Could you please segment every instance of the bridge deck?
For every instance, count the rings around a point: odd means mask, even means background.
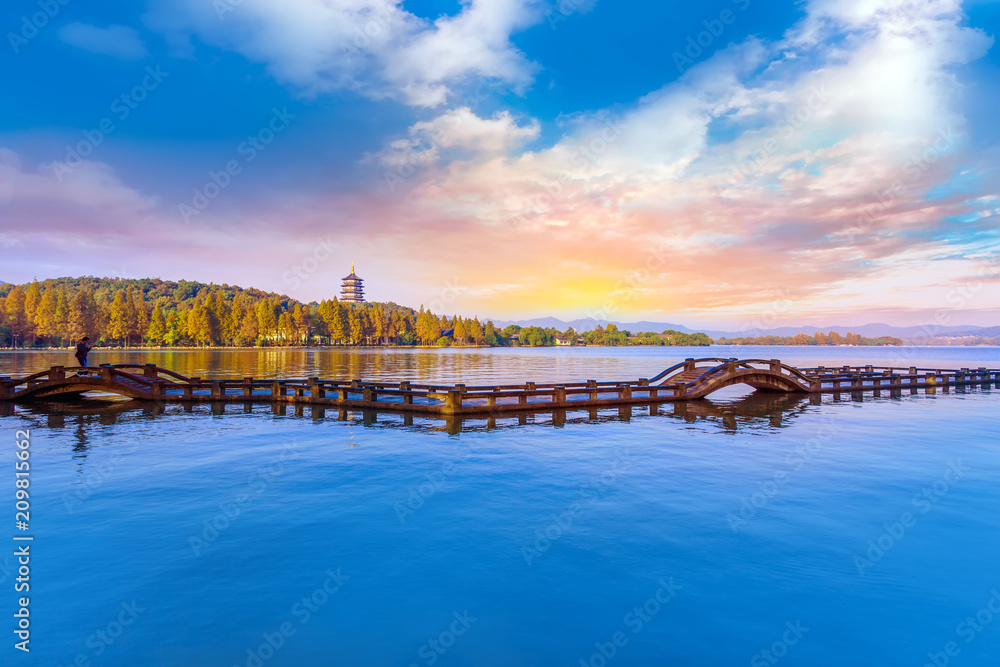
[[[485,415],[509,412],[619,407],[699,399],[729,385],[744,384],[763,390],[819,394],[826,393],[948,391],[952,386],[1000,386],[1000,370],[983,368],[951,370],[865,366],[795,368],[776,360],[705,359],[689,359],[649,379],[558,383],[533,383],[480,386],[377,382],[307,379],[256,379],[249,377],[239,380],[190,378],[154,365],[119,364],[88,368],[53,366],[49,370],[18,378],[0,377],[0,401],[24,401],[76,395],[91,391],[105,391],[136,399],[167,402],[263,402],[301,404],[348,409],[363,409],[445,415]]]

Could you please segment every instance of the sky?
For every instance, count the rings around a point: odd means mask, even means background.
[[[353,261],[370,299],[502,320],[546,316],[742,328],[797,324],[1000,325],[1000,126],[995,119],[1000,97],[1000,0],[705,0],[701,2],[618,0],[145,0],[141,1],[13,0],[0,9],[0,86],[0,281],[19,282],[64,276],[156,277],[251,286],[308,301],[334,297]]]

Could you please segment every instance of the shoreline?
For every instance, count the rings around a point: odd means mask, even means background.
[[[427,350],[460,349],[555,349],[598,348],[614,349],[627,348],[689,348],[694,347],[708,350],[714,348],[748,348],[752,347],[820,349],[829,348],[853,348],[866,349],[889,348],[1000,348],[1000,345],[921,345],[904,343],[903,345],[784,345],[720,345],[716,344],[705,346],[659,345],[614,345],[534,346],[502,346],[452,345],[448,346],[426,345],[352,346],[276,346],[264,347],[248,346],[244,347],[226,346],[187,347],[183,346],[169,347],[94,347],[93,352],[109,353],[126,352],[220,351],[255,351],[326,350]],[[73,353],[75,346],[65,347],[13,348],[0,346],[0,353],[23,352],[48,353]]]

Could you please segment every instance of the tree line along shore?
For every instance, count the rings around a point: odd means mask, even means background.
[[[708,335],[673,332],[633,334],[610,324],[580,334],[572,329],[561,332],[551,328],[510,326],[500,329],[488,320],[443,315],[390,303],[340,303],[336,298],[306,304],[282,295],[237,286],[206,284],[198,282],[83,277],[50,279],[20,285],[0,284],[0,338],[8,348],[65,348],[85,334],[102,347],[178,348],[287,347],[322,345],[349,346],[454,346],[651,345],[711,345]]]
[[[896,337],[886,336],[874,338],[868,338],[852,332],[842,335],[835,331],[829,333],[817,332],[812,335],[801,333],[791,336],[782,336],[768,335],[751,337],[719,338],[715,342],[720,345],[746,345],[769,346],[777,345],[788,346],[896,346],[903,345],[903,340]]]

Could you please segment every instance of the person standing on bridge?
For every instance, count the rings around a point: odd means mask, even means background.
[[[77,343],[75,355],[80,367],[87,368],[87,356],[92,347],[89,343],[89,337],[85,336]],[[82,372],[77,374],[79,375],[86,374]]]

